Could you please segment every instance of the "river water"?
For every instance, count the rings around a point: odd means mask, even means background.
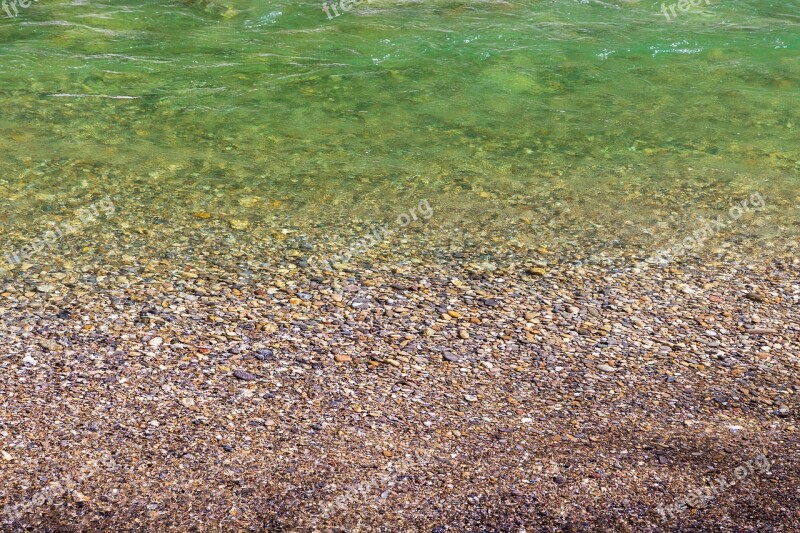
[[[112,270],[148,262],[181,265],[193,262],[324,262],[352,248],[352,242],[383,225],[393,231],[376,246],[400,261],[410,255],[447,260],[466,251],[477,258],[522,257],[543,247],[566,261],[592,261],[622,253],[630,261],[646,259],[720,214],[729,218],[709,249],[731,243],[785,242],[797,237],[800,161],[800,1],[713,1],[665,16],[658,1],[361,1],[330,19],[320,2],[110,2],[43,0],[0,20],[0,234],[5,275],[102,263]],[[765,204],[733,220],[729,209],[758,192]],[[421,202],[431,207],[431,217],[404,217]],[[83,222],[69,234],[47,234],[69,220]],[[97,211],[103,200],[115,208]]]

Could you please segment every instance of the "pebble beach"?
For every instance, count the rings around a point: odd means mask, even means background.
[[[800,145],[797,140],[800,33],[792,2],[709,2],[688,8],[618,0],[527,2],[452,0],[313,3],[209,0],[101,3],[56,0],[10,5],[0,24],[0,476],[0,532],[423,532],[432,533],[631,532],[800,532],[800,379]]]
[[[541,246],[519,264],[498,248],[488,257],[463,248],[447,258],[413,257],[427,231],[422,227],[406,251],[371,249],[350,263],[316,269],[282,240],[272,255],[283,254],[284,268],[264,265],[233,249],[231,265],[163,260],[142,265],[132,256],[128,267],[87,263],[54,269],[30,268],[2,286],[3,503],[5,526],[11,530],[330,531],[661,531],[665,530],[790,531],[797,525],[797,379],[800,349],[798,258],[792,249],[756,259],[751,251],[729,248],[664,267],[644,266],[576,264]],[[734,482],[709,501],[682,502],[720,476]],[[750,473],[740,481],[734,472],[751,461]],[[755,458],[764,456],[768,469],[752,469]]]

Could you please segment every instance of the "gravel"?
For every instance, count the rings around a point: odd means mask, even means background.
[[[236,250],[214,262],[123,260],[124,269],[110,260],[58,268],[29,268],[0,285],[0,518],[4,530],[46,530],[515,531],[799,530],[800,449],[797,438],[800,284],[796,254],[718,257],[639,270],[629,260],[613,264],[563,261],[548,251],[546,268],[513,254],[491,261],[465,248],[445,258],[405,253],[334,269],[298,268],[276,248],[270,265]],[[734,484],[707,506],[662,519],[657,511],[763,453],[773,467]],[[408,241],[422,250],[442,249]]]

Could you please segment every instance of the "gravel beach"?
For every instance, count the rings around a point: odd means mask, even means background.
[[[0,532],[75,532],[768,533],[800,533],[800,135],[800,37],[797,1],[581,0],[514,2],[506,0],[199,0],[119,2],[0,0]]]
[[[27,267],[2,285],[0,353],[0,518],[6,531],[797,531],[800,454],[797,433],[800,350],[800,262],[792,248],[760,258],[730,246],[722,257],[711,254],[660,268],[564,263],[544,247],[522,263],[459,252],[437,261],[407,256],[376,262],[376,250],[334,269],[309,266],[303,254],[282,248],[286,267],[263,269],[238,250],[239,265],[135,260],[127,267],[86,263],[56,268]],[[725,479],[708,501],[690,496]]]

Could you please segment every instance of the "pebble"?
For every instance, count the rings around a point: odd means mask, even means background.
[[[258,378],[257,376],[247,371],[240,369],[236,369],[233,374],[237,379],[248,381],[257,380]]]
[[[195,400],[189,397],[185,397],[180,400],[181,405],[185,407],[190,408],[195,406]]]
[[[460,361],[459,357],[449,351],[444,351],[442,355],[445,360],[456,363]]]
[[[229,223],[232,229],[241,230],[247,229],[250,225],[249,221],[240,219],[230,219]]]
[[[352,308],[357,309],[361,309],[366,308],[370,306],[370,301],[367,299],[361,298],[357,298],[353,300],[352,299],[351,304],[350,304]]]
[[[777,330],[773,328],[749,328],[751,329],[746,329],[746,333],[753,335],[757,335],[776,334]]]
[[[343,363],[352,361],[352,357],[348,355],[344,354],[337,354],[335,355],[334,356],[334,360],[339,363]]]
[[[50,351],[60,351],[64,348],[54,340],[50,339],[43,339],[39,341],[39,345],[44,348]]]

